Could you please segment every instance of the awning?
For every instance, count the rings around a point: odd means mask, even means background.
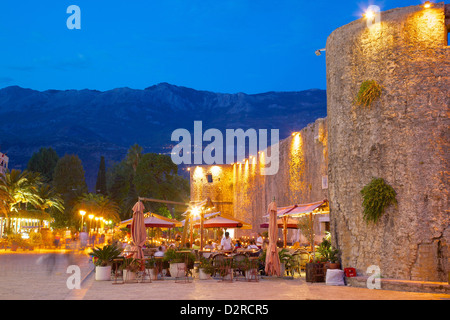
[[[287,216],[287,221],[286,225],[287,229],[298,229],[298,220],[294,218],[290,217]],[[277,220],[277,224],[278,228],[284,228],[284,223],[283,218],[278,218]],[[260,224],[260,228],[268,229],[269,225],[269,224],[267,221],[266,223]]]
[[[292,217],[300,217],[306,214],[311,214],[309,213],[318,214],[329,213],[328,204],[328,200],[323,200],[321,201],[312,203],[304,204],[294,205],[292,209],[287,211],[280,214],[278,215],[284,216],[286,215]],[[325,209],[327,210],[322,210]]]
[[[219,211],[211,213],[209,213],[204,215],[204,217],[205,219],[212,218],[221,214],[221,212]],[[200,217],[198,216],[196,216],[191,219],[195,222],[200,220]],[[180,222],[183,227],[185,224],[186,219],[185,219]]]
[[[248,229],[252,229],[252,225],[236,218],[226,215],[221,214],[220,216],[216,216],[212,218],[208,219],[205,220],[203,224],[204,228],[233,228]],[[198,222],[193,226],[197,228],[200,227],[200,223]]]
[[[145,226],[148,228],[154,227],[157,228],[168,228],[181,227],[182,223],[176,220],[159,215],[152,213],[146,213],[145,216],[147,216],[144,220]],[[127,219],[129,220],[125,220],[120,223],[120,227],[126,227],[130,228],[132,220],[133,219]]]

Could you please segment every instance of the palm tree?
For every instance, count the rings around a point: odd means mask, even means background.
[[[13,169],[11,172],[7,172],[3,175],[0,176],[0,195],[1,203],[0,207],[7,221],[7,229],[10,229],[10,220],[11,214],[17,213],[21,210],[26,210],[28,205],[37,206],[42,200],[37,193],[38,186],[42,181],[38,173],[32,173],[28,171],[22,171]]]
[[[77,203],[74,207],[76,211],[83,210],[96,216],[102,217],[106,220],[111,220],[114,222],[120,222],[119,211],[119,206],[107,196],[101,194],[85,193],[78,199]]]
[[[63,198],[49,185],[44,183],[44,184],[39,185],[36,192],[39,197],[39,203],[35,206],[36,210],[42,212],[41,218],[43,218],[47,215],[58,214],[64,213],[65,208]]]
[[[133,168],[134,172],[136,172],[136,169],[142,156],[142,154],[143,148],[137,144],[133,144],[135,145],[131,146],[127,153],[126,162],[128,164]]]

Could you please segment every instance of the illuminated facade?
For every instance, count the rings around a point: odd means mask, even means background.
[[[314,123],[309,125],[302,130],[279,142],[279,171],[274,175],[264,175],[264,158],[270,151],[270,147],[266,150],[260,150],[258,155],[251,156],[239,163],[228,165],[197,166],[190,169],[191,194],[191,201],[197,203],[209,197],[220,211],[253,225],[253,230],[235,230],[235,236],[245,236],[268,230],[261,229],[259,225],[266,222],[267,207],[274,197],[279,207],[296,204],[320,201],[328,198],[327,185],[322,182],[327,180],[327,132],[326,119],[319,119]],[[316,218],[316,228],[317,240],[321,239],[325,230],[329,230],[329,215],[324,215]],[[289,242],[293,241],[297,235],[290,231]]]

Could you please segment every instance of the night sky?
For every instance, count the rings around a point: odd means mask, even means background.
[[[272,91],[297,91],[313,88],[326,89],[325,55],[317,57],[314,51],[325,47],[327,38],[334,29],[358,19],[370,4],[380,5],[382,12],[393,8],[419,4],[423,1],[399,0],[371,1],[235,0],[134,0],[130,1],[116,0],[41,0],[17,1],[2,1],[0,5],[0,88],[15,85],[38,90],[57,89],[95,89],[103,91],[119,87],[142,89],[163,82],[196,89],[227,93],[243,92],[248,94]],[[68,29],[66,21],[72,14],[66,12],[69,5],[77,5],[81,10],[81,29]]]

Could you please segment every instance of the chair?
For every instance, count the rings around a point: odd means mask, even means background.
[[[298,252],[299,258],[299,273],[303,270],[307,271],[306,270],[306,264],[310,261],[311,257],[309,252],[301,250],[301,251]]]
[[[248,266],[245,275],[248,282],[258,282],[259,280],[259,259],[256,257],[250,257],[248,261]]]
[[[149,269],[146,268],[146,262],[152,259],[153,258],[145,258],[141,260],[142,269],[141,270],[139,273],[138,280],[138,282],[143,283],[150,283],[152,282],[150,273]],[[148,280],[145,279],[149,278],[148,279]]]
[[[164,275],[163,271],[164,265],[165,261],[164,263],[163,257],[154,257],[155,261],[155,265],[156,279],[155,279],[156,281],[160,280],[164,280]]]
[[[234,275],[236,276],[236,280],[240,280],[237,276],[240,274],[244,277],[248,269],[248,258],[245,254],[241,253],[234,255],[233,258],[233,267]]]
[[[224,262],[226,256],[223,254],[219,254],[221,253],[214,255],[212,258],[212,264],[214,268],[214,275],[215,275],[223,263],[223,260]]]
[[[116,258],[118,259],[113,259],[112,264],[112,270],[114,274],[114,280],[112,284],[124,284],[123,271],[122,269],[121,271],[121,267],[123,263],[123,258]],[[118,279],[118,278],[120,278],[123,280],[119,282]]]

